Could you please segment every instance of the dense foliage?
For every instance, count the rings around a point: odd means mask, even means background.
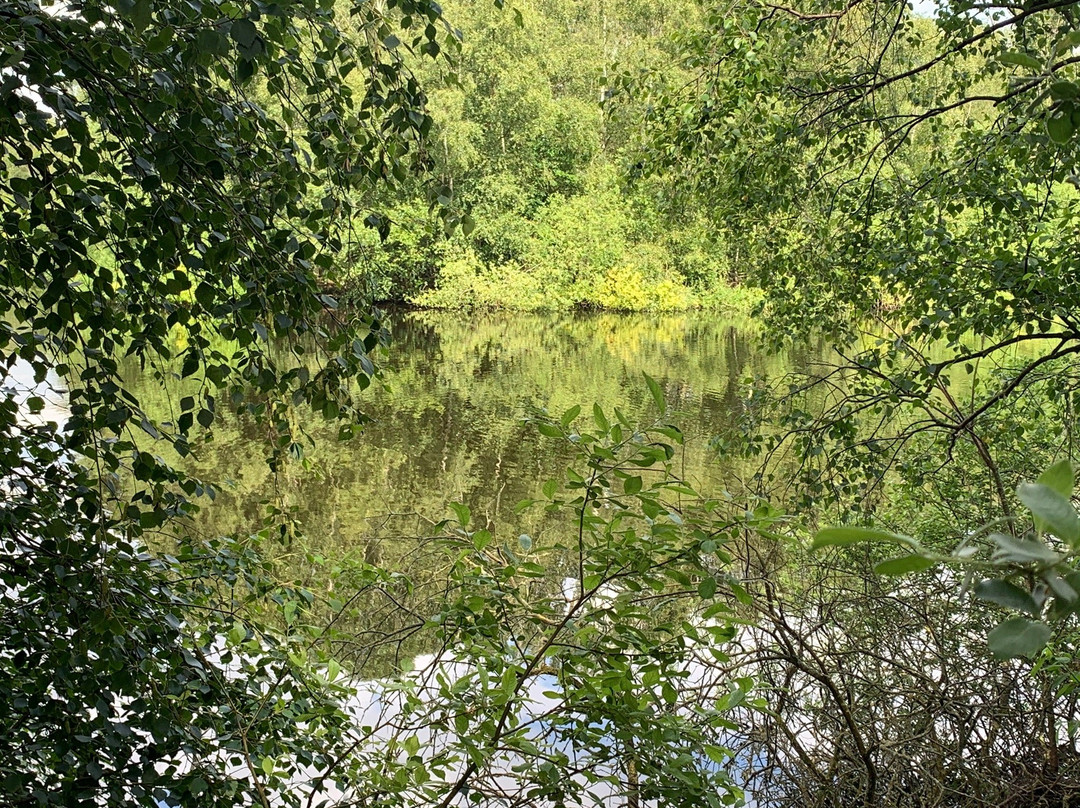
[[[675,85],[658,73],[626,77],[624,86],[652,98],[642,155],[654,172],[677,176],[686,197],[712,200],[717,225],[744,244],[753,276],[766,292],[765,315],[788,336],[824,326],[836,336],[838,357],[835,366],[757,394],[781,393],[780,429],[771,435],[748,423],[748,451],[771,459],[785,443],[803,460],[798,506],[836,504],[842,513],[887,516],[899,492],[921,492],[933,508],[932,482],[943,466],[963,465],[970,485],[947,491],[949,505],[975,528],[1003,518],[1015,537],[1027,529],[1016,486],[1061,458],[1071,459],[1077,350],[1074,249],[1076,140],[1071,116],[1077,91],[1074,6],[1068,3],[1026,8],[961,2],[940,4],[928,19],[895,2],[824,3],[795,8],[769,4],[716,6],[708,22],[683,40],[683,61],[696,80]],[[1071,494],[1071,477],[1059,489]]]
[[[295,450],[288,411],[302,401],[341,421],[346,435],[360,422],[346,381],[375,372],[367,353],[379,342],[377,326],[339,313],[317,281],[338,248],[340,220],[355,189],[371,188],[408,167],[413,144],[429,126],[419,88],[389,43],[393,30],[417,37],[413,46],[437,47],[438,6],[410,2],[384,14],[365,4],[345,29],[327,4],[188,4],[137,0],[114,7],[91,1],[44,8],[36,2],[10,2],[0,7],[0,41],[4,55],[0,141],[3,146],[0,349],[4,377],[2,591],[3,792],[6,803],[27,804],[213,804],[300,802],[280,784],[303,767],[328,768],[348,722],[304,654],[314,639],[299,630],[306,601],[275,586],[258,560],[257,541],[181,537],[171,556],[149,553],[156,532],[193,509],[189,498],[213,489],[182,474],[135,439],[139,432],[186,455],[223,407],[244,408],[275,431],[274,454]],[[150,372],[191,378],[196,384],[162,419],[150,419],[118,371],[123,357],[133,357]],[[273,335],[304,334],[324,361],[312,374],[269,348]],[[244,620],[246,600],[271,596],[284,620],[281,633]],[[44,394],[63,375],[71,415],[64,424],[45,420]],[[250,100],[256,86],[272,92],[282,108],[276,116]],[[364,75],[361,93],[341,82],[354,69]]]
[[[916,14],[906,2],[719,3],[681,39],[681,65],[693,78],[674,82],[661,70],[624,74],[619,84],[632,107],[646,97],[638,155],[642,164],[691,204],[706,202],[725,244],[746,256],[745,267],[766,295],[762,310],[778,342],[825,329],[837,343],[835,358],[807,373],[753,381],[742,440],[725,446],[761,462],[749,488],[802,513],[810,527],[844,521],[852,525],[817,531],[817,547],[831,549],[807,607],[769,578],[763,583],[760,625],[771,650],[758,655],[796,732],[765,722],[769,760],[762,775],[782,804],[1037,804],[1072,801],[1077,727],[1073,718],[1077,541],[1074,490],[1077,326],[1075,284],[1077,29],[1076,4],[936,3]],[[872,586],[889,643],[881,650],[865,638],[866,613],[850,610],[868,586],[852,576],[852,563],[912,579]],[[937,636],[923,599],[954,588],[975,594],[974,607],[949,600],[953,637]],[[1013,677],[1019,657],[1036,658],[1036,676],[1022,684]],[[938,673],[933,683],[919,684],[919,659]],[[940,734],[956,721],[957,747],[942,746]],[[1010,704],[1002,716],[983,715],[978,704]],[[964,682],[949,672],[955,658],[963,659]],[[986,636],[989,651],[967,645],[968,638]],[[806,698],[791,697],[799,682],[812,689]],[[936,692],[933,706],[914,695]]]
[[[1077,143],[1064,119],[1077,87],[1072,49],[1076,37],[1071,4],[1027,9],[959,2],[939,5],[933,18],[918,17],[904,3],[862,2],[853,4],[816,3],[797,9],[766,4],[717,6],[707,24],[683,41],[683,59],[696,80],[675,85],[658,73],[626,78],[627,86],[652,99],[641,154],[655,172],[675,176],[684,195],[710,200],[718,227],[744,244],[753,276],[767,293],[766,314],[785,336],[825,327],[837,336],[844,364],[858,371],[844,388],[834,384],[826,411],[832,424],[855,412],[895,424],[892,414],[908,405],[903,441],[927,431],[942,433],[949,446],[970,441],[986,456],[979,428],[1008,402],[1036,387],[1055,396],[1071,396],[1069,357],[1077,350],[1071,241],[1078,198],[1072,185]],[[896,452],[895,434],[870,430],[849,433],[844,453],[869,458]],[[984,457],[1000,509],[1011,511],[995,459]],[[790,430],[826,450],[828,428]],[[950,394],[951,384],[967,386],[971,401]],[[1023,472],[1038,473],[1038,460]]]
[[[449,2],[447,12],[462,31],[461,53],[452,75],[426,73],[433,126],[427,152],[432,174],[406,194],[395,196],[387,213],[388,235],[382,243],[374,230],[358,231],[353,280],[361,294],[443,308],[670,310],[706,305],[748,309],[748,298],[731,287],[737,272],[717,248],[701,205],[670,207],[656,186],[627,190],[621,167],[636,124],[633,116],[601,106],[612,91],[616,64],[654,65],[661,70],[672,63],[673,33],[699,13],[695,2],[660,3],[643,0],[618,5],[560,0],[527,0],[504,14],[481,0]],[[428,205],[433,194],[461,215],[464,227],[450,239]]]
[[[733,805],[745,784],[781,804],[969,805],[1072,800],[1077,769],[1073,617],[1080,606],[1080,518],[1075,511],[1076,250],[1080,21],[1071,2],[1018,7],[946,1],[925,18],[898,0],[701,4],[529,2],[438,5],[429,1],[264,3],[76,0],[58,7],[22,0],[0,4],[1,171],[0,316],[0,708],[0,799],[9,804],[276,805],[335,801],[363,805],[578,804],[587,799],[670,805]],[[374,357],[388,336],[378,316],[340,305],[328,290],[442,307],[665,309],[747,301],[743,280],[763,289],[762,312],[778,345],[824,328],[837,343],[834,365],[748,380],[741,435],[715,441],[746,473],[720,497],[702,496],[675,473],[684,451],[661,385],[644,377],[659,417],[628,418],[583,369],[578,392],[599,399],[590,414],[571,402],[534,415],[529,427],[561,446],[558,465],[520,507],[543,529],[509,539],[463,504],[413,542],[427,554],[419,575],[370,546],[335,555],[280,502],[237,515],[236,536],[204,535],[192,516],[218,489],[190,474],[190,455],[208,451],[224,421],[264,440],[273,483],[298,486],[286,463],[309,471],[312,440],[352,439],[366,422],[358,397],[379,376]],[[484,336],[473,325],[445,350],[479,376]],[[127,379],[136,368],[160,384],[141,397]],[[734,654],[732,616],[753,624]],[[850,523],[817,531],[813,558],[802,539],[825,520]],[[980,605],[963,610],[956,589],[971,588]],[[62,390],[68,410],[58,415],[47,399]],[[515,426],[502,444],[532,439]],[[763,699],[747,701],[755,676]]]

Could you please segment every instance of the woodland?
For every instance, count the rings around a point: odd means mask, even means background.
[[[1067,806],[1080,804],[1079,519],[1075,503],[1080,336],[1080,3],[1055,1],[749,0],[446,0],[1,0],[0,29],[0,804],[14,806],[356,806],[371,807],[694,806]],[[341,499],[370,500],[399,477],[352,465],[348,452],[390,429],[405,435],[414,466],[434,447],[475,464],[474,484],[501,481],[503,458],[524,451],[532,477],[513,507],[482,514],[455,490],[401,490],[402,510],[437,502],[439,518],[395,521],[392,541],[334,527]],[[564,374],[560,395],[494,425],[452,433],[452,418],[490,401],[509,411],[491,377],[491,344],[513,353],[539,391]],[[250,478],[266,482],[257,504],[236,505],[220,456],[242,452]],[[706,437],[684,423],[721,367],[729,373]],[[636,362],[640,407],[622,404],[613,391],[628,356]],[[429,343],[444,362],[438,373],[403,350]],[[471,396],[440,405],[431,378]],[[535,328],[513,343],[502,316]]]

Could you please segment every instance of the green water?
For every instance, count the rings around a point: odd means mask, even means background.
[[[574,404],[582,405],[582,431],[588,430],[594,401],[610,415],[617,406],[631,421],[647,425],[659,415],[642,375],[646,372],[662,386],[672,411],[667,417],[686,435],[674,470],[709,499],[731,491],[738,502],[761,459],[720,458],[711,443],[730,432],[745,415],[744,392],[749,380],[762,377],[782,386],[786,376],[818,373],[834,352],[825,340],[770,353],[753,323],[694,313],[675,315],[540,315],[413,312],[391,315],[392,344],[380,361],[384,381],[362,394],[371,423],[364,434],[349,442],[338,442],[336,426],[300,408],[297,425],[312,438],[303,464],[291,460],[272,472],[265,458],[271,429],[220,409],[211,431],[213,441],[199,446],[190,470],[219,487],[216,501],[204,505],[192,528],[210,535],[251,534],[268,523],[268,508],[292,515],[299,532],[263,544],[287,580],[297,580],[327,601],[345,593],[358,598],[347,621],[353,639],[337,654],[356,671],[385,672],[432,648],[418,629],[446,587],[449,556],[429,539],[436,534],[435,523],[452,515],[448,503],[462,501],[472,510],[472,527],[491,529],[497,540],[517,548],[519,534],[528,533],[535,549],[557,546],[576,527],[566,512],[551,515],[538,505],[519,513],[515,507],[523,499],[542,499],[541,488],[548,479],[564,480],[567,466],[575,463],[575,447],[567,441],[543,437],[525,419],[538,407],[559,416]],[[166,421],[186,389],[156,382],[133,367],[124,369],[132,386],[154,416]],[[363,560],[400,575],[401,587],[373,586],[358,572]],[[557,592],[565,561],[549,558],[550,587]],[[771,490],[769,499],[783,509],[785,490]],[[970,388],[970,380],[958,379],[953,391]],[[778,473],[779,489],[793,477]]]
[[[361,437],[341,444],[334,429],[314,414],[297,414],[314,443],[307,448],[308,469],[294,462],[272,473],[265,460],[266,427],[225,414],[215,422],[212,442],[199,448],[191,470],[219,486],[220,495],[199,517],[207,532],[249,532],[261,525],[268,503],[293,513],[314,546],[343,548],[400,536],[421,536],[432,523],[448,515],[447,502],[462,501],[472,509],[474,523],[503,535],[544,532],[542,512],[515,513],[518,501],[536,496],[546,479],[561,478],[574,453],[571,444],[541,437],[524,419],[538,407],[558,415],[576,403],[588,414],[594,401],[610,413],[618,406],[633,422],[648,423],[658,415],[641,374],[645,371],[662,385],[672,412],[670,419],[685,432],[686,446],[678,461],[681,474],[708,496],[731,485],[731,467],[717,462],[709,440],[730,430],[741,413],[740,387],[752,376],[778,376],[821,355],[820,345],[798,353],[766,354],[751,324],[697,313],[677,315],[539,315],[412,312],[391,316],[392,345],[382,360],[385,387],[373,386],[363,396],[372,422]],[[159,410],[181,395],[148,380],[134,383],[141,400]]]

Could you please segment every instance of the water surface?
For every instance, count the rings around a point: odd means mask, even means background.
[[[659,416],[642,376],[646,372],[662,385],[672,412],[668,418],[685,432],[686,446],[678,471],[708,496],[717,494],[731,482],[732,469],[717,463],[708,442],[731,428],[742,411],[740,388],[752,376],[775,376],[806,363],[820,348],[796,356],[765,353],[751,323],[696,313],[669,315],[566,314],[552,315],[411,312],[392,317],[393,342],[382,362],[385,386],[375,385],[364,394],[365,410],[373,420],[361,437],[341,444],[334,428],[315,415],[300,412],[301,424],[314,441],[308,449],[309,471],[290,463],[274,474],[265,462],[266,428],[226,414],[214,424],[214,441],[200,449],[192,470],[220,486],[221,495],[204,513],[206,529],[224,532],[250,531],[260,524],[268,502],[295,512],[307,535],[320,544],[344,546],[417,530],[448,515],[447,502],[460,500],[472,508],[474,523],[507,535],[544,530],[542,514],[514,512],[518,501],[537,496],[545,480],[562,478],[575,453],[571,444],[540,436],[525,420],[539,408],[558,416],[576,403],[583,406],[582,429],[589,429],[594,401],[610,415],[617,406],[633,423],[649,424]],[[148,379],[134,382],[139,399],[179,398],[179,391],[162,390]]]

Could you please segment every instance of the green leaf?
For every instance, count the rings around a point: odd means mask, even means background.
[[[1075,547],[1080,540],[1080,518],[1068,498],[1047,485],[1040,483],[1021,483],[1017,489],[1017,496],[1036,518],[1036,527],[1040,530],[1047,530]]]
[[[609,431],[610,426],[608,421],[604,414],[602,409],[599,404],[593,403],[593,415],[594,421],[600,431],[605,433]]]
[[[261,762],[261,768],[264,773],[268,776],[272,775],[274,770],[274,760],[269,757],[264,757]]]
[[[633,495],[638,493],[642,490],[643,484],[642,478],[638,476],[635,476],[626,478],[623,483],[624,491],[627,495]]]
[[[1055,564],[1061,560],[1060,556],[1040,541],[1019,539],[1007,534],[993,533],[988,537],[998,545],[998,549],[993,556],[994,560],[1010,563],[1036,563],[1050,565]]]
[[[518,538],[519,544],[524,551],[530,551],[533,545],[533,541],[531,537],[527,534],[521,534]]]
[[[227,639],[234,645],[240,644],[246,637],[246,629],[242,623],[236,620],[227,635]]]
[[[563,434],[556,426],[543,422],[538,422],[537,427],[538,431],[543,435],[547,437],[558,438],[563,436]]]
[[[1014,51],[1007,51],[998,54],[998,61],[1004,64],[1019,66],[1028,68],[1034,70],[1040,70],[1042,66],[1041,62],[1028,54]]]
[[[702,619],[707,620],[720,614],[729,613],[731,610],[729,606],[722,601],[714,603],[705,610],[701,615]]]
[[[730,761],[728,752],[722,748],[714,745],[705,744],[704,750],[708,758],[714,763],[721,766],[727,765]]]
[[[216,291],[212,285],[204,281],[196,288],[194,295],[197,302],[205,308],[209,308],[213,306],[216,299]]]
[[[1065,498],[1070,498],[1073,492],[1075,476],[1071,461],[1066,459],[1056,463],[1041,474],[1037,482],[1053,490]]]
[[[130,16],[132,23],[136,30],[141,32],[147,28],[152,21],[153,4],[151,0],[135,0],[130,12]]]
[[[469,508],[462,503],[455,503],[449,503],[449,508],[453,511],[458,522],[464,527],[468,525],[471,517],[471,512]]]
[[[557,491],[558,483],[556,480],[552,479],[545,482],[542,487],[542,494],[547,499],[552,499]]]
[[[1064,108],[1050,112],[1045,119],[1045,129],[1051,140],[1059,144],[1065,144],[1070,140],[1075,130],[1071,116],[1072,110]]]
[[[1080,86],[1073,82],[1069,81],[1058,81],[1050,84],[1050,93],[1053,98],[1057,100],[1072,100],[1080,96]]]
[[[916,545],[915,540],[907,536],[873,528],[853,527],[831,527],[817,532],[812,543],[812,549],[817,549],[833,546],[847,546],[860,543],[877,542],[897,543],[912,546]]]
[[[189,350],[185,356],[181,371],[181,377],[186,378],[197,372],[201,366],[201,361],[197,352],[193,350]]]
[[[1001,623],[988,634],[987,641],[992,654],[999,659],[1010,659],[1022,656],[1032,656],[1043,648],[1050,639],[1051,631],[1046,624],[1021,617],[1013,617]]]
[[[1077,47],[1080,46],[1080,31],[1076,30],[1070,32],[1060,39],[1055,46],[1054,53],[1058,55]]]
[[[463,235],[468,236],[474,232],[476,227],[476,222],[473,216],[469,215],[464,215],[461,220],[461,226]]]
[[[976,598],[1007,608],[1025,612],[1035,617],[1041,612],[1029,592],[1005,580],[989,579],[984,579],[977,584],[974,589],[974,594]]]
[[[154,34],[147,42],[147,50],[151,53],[159,53],[163,52],[168,48],[172,41],[173,35],[173,29],[170,27],[163,27]]]
[[[565,428],[568,428],[573,421],[577,418],[581,411],[580,405],[574,405],[564,412],[560,420],[561,425]]]
[[[893,576],[903,575],[928,569],[934,566],[937,562],[919,555],[911,554],[882,561],[875,565],[874,570],[877,574]]]
[[[706,600],[711,599],[715,596],[717,589],[717,582],[716,577],[709,577],[704,579],[699,583],[698,590],[699,597]]]
[[[121,47],[116,47],[112,49],[113,59],[122,70],[126,70],[130,67],[131,61],[131,56],[128,51]]]
[[[251,20],[247,19],[240,19],[233,22],[230,29],[230,33],[233,39],[242,47],[246,49],[250,49],[254,43],[258,35],[257,28]]]
[[[646,383],[659,410],[662,412],[666,411],[666,398],[659,384],[647,374],[643,373]]]
[[[226,55],[229,51],[229,46],[227,38],[215,28],[203,28],[199,30],[197,37],[197,46],[202,52],[213,55]]]
[[[1078,596],[1076,590],[1063,577],[1053,570],[1047,570],[1042,573],[1042,577],[1056,597],[1068,603],[1072,603],[1076,601]]]

